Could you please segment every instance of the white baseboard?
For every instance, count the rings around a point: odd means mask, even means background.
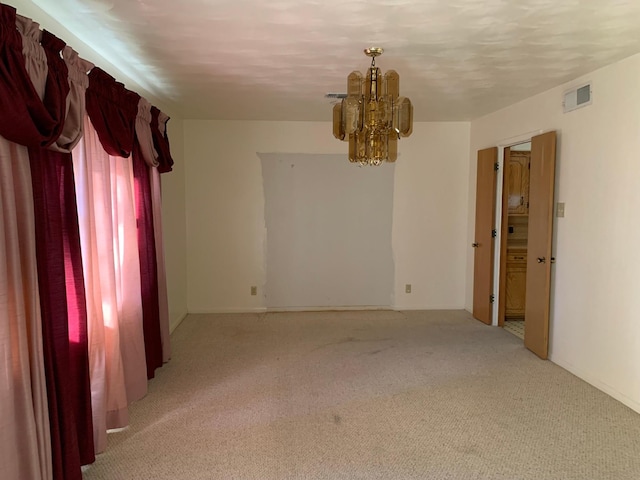
[[[188,313],[191,314],[218,314],[241,313],[263,313],[268,310],[264,307],[256,307],[254,308],[226,308],[204,309],[190,309]]]
[[[267,308],[267,312],[308,311],[376,311],[380,310],[395,311],[414,311],[457,310],[464,310],[463,306],[437,305],[435,306],[354,306],[343,306],[315,307],[311,306],[307,307],[277,307]]]
[[[240,307],[234,308],[193,309],[189,310],[189,314],[219,314],[242,313],[301,312],[345,311],[431,311],[446,310],[465,311],[464,307],[458,305],[454,306],[448,305],[438,305],[434,306],[340,306],[331,306],[327,307],[323,306],[285,307],[267,307],[245,308]]]
[[[311,306],[307,307],[277,307],[269,308],[265,307],[247,308],[227,308],[205,309],[198,309],[190,310],[188,314],[217,314],[240,313],[293,312],[320,311],[348,311],[379,310],[393,310],[393,308],[389,306],[356,306],[334,307],[318,307]]]
[[[616,389],[579,369],[570,363],[551,355],[549,360],[564,369],[598,389],[630,408],[640,414],[640,402],[629,397],[623,394]]]
[[[267,308],[266,312],[314,312],[337,311],[367,311],[390,310],[394,310],[389,306],[333,306],[329,307],[308,306],[304,307],[271,307]]]
[[[254,313],[277,312],[293,312],[316,311],[378,311],[382,310],[397,311],[418,311],[423,310],[427,311],[444,310],[465,310],[464,306],[456,305],[404,306],[382,306],[384,305],[370,306],[363,305],[361,306],[313,306],[291,307],[261,307],[249,308],[245,307],[227,308],[197,309],[190,309],[188,314],[214,314],[237,313]]]
[[[423,311],[445,310],[465,310],[463,306],[459,305],[451,306],[453,305],[430,305],[428,306],[395,306],[391,308],[396,311],[418,311],[425,310]]]

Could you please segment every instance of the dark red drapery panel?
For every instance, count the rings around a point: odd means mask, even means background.
[[[52,453],[55,480],[82,479],[80,465],[92,463],[95,459],[94,453],[88,360],[87,319],[74,181],[71,155],[52,152],[34,147],[29,149],[34,195],[34,207],[36,222],[36,248],[41,306],[43,323],[43,342],[52,442]]]
[[[143,316],[147,373],[147,378],[154,378],[155,370],[163,365],[162,342],[160,322],[157,263],[154,228],[151,186],[151,179],[148,165],[145,161],[137,137],[132,155],[135,184],[136,214],[138,221],[138,241],[141,277]]]
[[[171,156],[168,136],[166,132],[166,119],[164,134],[160,131],[159,124],[160,110],[153,106],[151,109],[152,118],[151,123],[151,130],[155,149],[158,154],[158,160],[159,164],[157,168],[160,173],[166,173],[172,171],[172,167],[174,162]]]
[[[34,211],[36,223],[36,248],[43,328],[43,344],[51,429],[54,479],[82,479],[80,465],[95,461],[88,360],[87,318],[73,169],[71,155],[52,152],[40,146],[30,146],[29,153],[34,194]],[[64,125],[67,96],[69,92],[68,71],[60,53],[65,43],[47,32],[43,32],[41,43],[47,57],[48,71],[43,105],[60,126],[56,131],[61,132]]]
[[[94,68],[89,75],[90,83],[87,92],[87,112],[104,148],[110,155],[128,157],[133,152],[133,164],[135,183],[136,213],[138,225],[138,244],[141,274],[141,287],[143,314],[143,326],[148,378],[152,378],[156,369],[162,365],[162,346],[159,311],[157,265],[151,196],[150,176],[135,134],[135,124],[140,96],[126,89],[102,70]]]

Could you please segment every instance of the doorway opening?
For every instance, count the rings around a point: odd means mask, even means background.
[[[504,299],[500,304],[498,324],[511,333],[524,340],[525,328],[527,256],[527,250],[529,219],[529,195],[531,151],[531,141],[504,148],[504,170],[505,176],[503,186],[501,252],[501,283],[505,286],[499,290]]]

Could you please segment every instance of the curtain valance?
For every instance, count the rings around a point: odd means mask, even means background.
[[[16,9],[0,3],[0,135],[13,142],[27,146],[48,146],[58,138],[63,128],[64,114],[60,118],[60,110],[56,106],[61,97],[66,100],[65,87],[68,94],[68,84],[66,76],[66,65],[63,69],[65,73],[54,70],[60,66],[53,58],[58,47],[58,57],[63,46],[51,35],[43,35],[45,55],[52,57],[53,72],[47,75],[45,102],[41,99],[32,82],[26,68],[22,35],[17,27]]]
[[[105,150],[110,155],[128,158],[133,150],[137,119],[141,96],[128,89],[105,71],[84,60],[61,39],[45,30],[41,31],[39,24],[28,18],[18,15],[14,7],[0,3],[0,135],[12,142],[31,147],[47,147],[60,152],[69,152],[78,142],[83,130],[82,116],[87,112]],[[162,173],[170,171],[173,164],[171,157],[166,129],[167,115],[152,106],[150,126],[153,142],[157,154],[146,160],[152,165],[157,166]]]
[[[105,150],[110,155],[128,158],[133,150],[135,131],[135,124],[140,96],[134,92],[126,89],[123,84],[118,82],[111,76],[96,66],[89,74],[89,85],[86,96],[86,106],[87,112]]]

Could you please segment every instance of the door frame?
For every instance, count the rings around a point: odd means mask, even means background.
[[[497,182],[496,195],[495,227],[497,234],[494,246],[494,278],[493,278],[496,306],[492,311],[492,326],[504,326],[504,311],[505,299],[500,295],[505,291],[501,289],[501,278],[506,272],[506,248],[503,257],[503,238],[506,246],[506,240],[503,233],[503,206],[504,184],[505,162],[505,149],[524,143],[529,142],[535,136],[543,134],[557,129],[546,129],[542,130],[537,130],[525,133],[502,140],[497,144],[498,152],[498,162],[499,166]]]

